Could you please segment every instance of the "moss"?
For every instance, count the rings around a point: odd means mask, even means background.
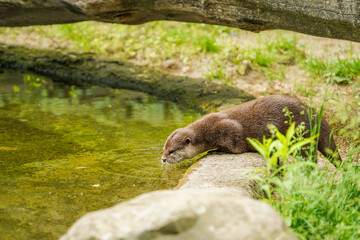
[[[187,161],[179,165],[164,167],[160,164],[161,148],[167,137],[174,129],[184,126],[201,116],[197,112],[185,110],[173,103],[157,99],[144,93],[95,87],[79,88],[49,81],[42,77],[25,74],[3,73],[0,77],[0,193],[0,235],[5,239],[58,239],[76,220],[87,212],[108,207],[146,192],[174,187],[193,161]]]

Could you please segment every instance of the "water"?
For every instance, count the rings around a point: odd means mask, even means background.
[[[87,212],[109,207],[145,192],[174,187],[186,169],[192,164],[191,160],[179,165],[163,166],[160,162],[163,144],[168,136],[174,129],[187,125],[201,116],[197,113],[185,110],[175,104],[138,92],[95,87],[81,88],[53,82],[43,77],[17,73],[0,73],[0,239],[57,239],[81,216]]]

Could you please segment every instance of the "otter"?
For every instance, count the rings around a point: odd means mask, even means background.
[[[176,163],[186,159],[190,159],[201,153],[211,150],[215,150],[233,153],[255,152],[255,150],[247,140],[247,138],[254,138],[262,142],[263,135],[268,139],[271,135],[267,125],[274,124],[283,135],[289,127],[288,118],[284,115],[283,110],[286,106],[293,115],[293,120],[296,124],[305,123],[306,130],[310,129],[310,123],[308,114],[310,108],[296,98],[283,95],[272,95],[250,101],[222,111],[205,115],[196,121],[183,128],[176,129],[167,139],[163,149],[162,162],[167,163]],[[328,149],[335,153],[337,149],[331,131],[330,127],[326,120],[322,118],[321,122],[319,139],[318,144],[318,150],[326,157],[333,157],[336,159],[341,160],[340,156],[336,154],[330,154]],[[317,116],[313,116],[312,127],[317,121]],[[304,137],[310,137],[310,131],[307,131]]]

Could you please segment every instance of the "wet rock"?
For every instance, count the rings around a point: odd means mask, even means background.
[[[266,166],[266,161],[259,154],[255,153],[233,154],[213,154],[205,156],[189,169],[184,178],[180,182],[177,188],[182,189],[194,188],[198,189],[221,188],[225,188],[238,193],[245,197],[258,198],[262,197],[262,193],[254,180],[249,179],[250,175],[249,170],[262,168]]]
[[[285,224],[279,214],[268,204],[248,198],[244,198],[238,193],[222,189],[211,189],[205,190],[185,189],[176,191],[170,190],[147,193],[128,201],[107,209],[94,212],[85,215],[71,227],[61,240],[86,240],[105,239],[109,240],[116,239],[137,239],[141,240],[160,239],[178,240],[183,239],[190,240],[195,239],[218,240],[230,239],[243,240],[291,240],[297,238]]]

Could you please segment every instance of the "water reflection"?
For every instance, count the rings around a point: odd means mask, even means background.
[[[77,219],[86,212],[106,207],[148,191],[173,187],[191,162],[187,162],[183,164],[164,168],[159,161],[162,146],[168,135],[176,128],[184,126],[198,118],[200,114],[182,109],[175,104],[138,92],[95,87],[81,88],[52,82],[42,77],[27,74],[11,73],[2,73],[0,79],[0,237],[6,239],[57,239]]]

